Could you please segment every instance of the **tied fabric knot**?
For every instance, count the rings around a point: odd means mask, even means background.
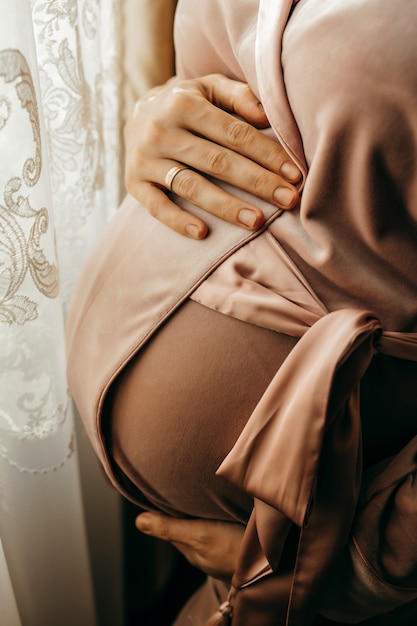
[[[221,604],[216,612],[208,621],[205,626],[229,626],[232,624],[233,606],[232,601],[236,594],[236,590],[232,587],[229,593],[227,600]]]
[[[371,312],[355,309],[344,309],[325,315],[306,331],[276,374],[255,409],[234,446],[219,468],[217,472],[261,501],[280,511],[300,528],[306,525],[312,509],[319,461],[326,432],[347,403],[352,399],[356,431],[346,443],[353,449],[358,446],[359,429],[357,399],[352,397],[374,354],[374,334],[382,329],[380,322]]]
[[[253,623],[252,606],[261,601],[262,586],[270,587],[271,614],[282,615],[282,624],[298,626],[312,623],[315,615],[315,602],[330,566],[347,541],[358,501],[362,474],[362,452],[359,392],[360,382],[377,351],[417,361],[417,334],[382,332],[381,323],[373,312],[348,308],[326,314],[306,330],[277,373],[259,402],[234,446],[216,472],[254,497],[254,509],[248,526],[233,583],[238,589],[234,605],[235,622],[240,626],[248,626]],[[289,548],[292,555],[292,565],[288,571]],[[264,580],[264,585],[254,584]]]

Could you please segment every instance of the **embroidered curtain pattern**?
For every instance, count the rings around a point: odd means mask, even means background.
[[[118,39],[117,0],[2,0],[0,7],[0,540],[0,622],[10,625],[95,624],[94,604],[81,498],[72,406],[66,385],[64,329],[65,309],[79,270],[104,224],[119,203]]]

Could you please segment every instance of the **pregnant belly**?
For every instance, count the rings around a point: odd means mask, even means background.
[[[260,397],[295,342],[293,338],[227,317],[192,301],[188,301],[160,330],[136,359],[132,360],[114,385],[106,412],[108,416],[107,435],[109,453],[130,483],[132,497],[142,505],[174,515],[185,515],[246,522],[252,508],[252,498],[215,474],[217,468],[236,440]]]

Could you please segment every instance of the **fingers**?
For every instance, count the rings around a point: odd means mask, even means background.
[[[244,227],[251,230],[259,227],[262,223],[264,219],[264,215],[260,209],[246,203],[240,199],[228,193],[221,188],[213,184],[193,170],[188,169],[180,172],[175,178],[173,185],[173,191],[182,197],[188,200],[219,218]]]
[[[187,81],[185,90],[192,88],[200,90],[206,99],[220,109],[224,110],[242,117],[250,123],[260,128],[267,127],[269,124],[263,107],[247,84],[242,82],[230,79],[220,74],[213,74],[201,77],[195,85],[190,85]],[[174,88],[174,92],[179,93],[184,90],[184,83],[179,83]]]
[[[166,100],[170,115],[174,117],[174,111],[182,111],[181,125],[205,139],[209,139],[220,147],[226,147],[260,164],[281,176],[283,182],[295,184],[301,180],[301,172],[282,147],[274,140],[261,133],[253,126],[264,127],[270,126],[261,105],[247,84],[232,80],[220,75],[210,75],[195,81],[183,81],[176,85],[172,93],[172,101]],[[238,119],[229,113],[235,113],[244,119]],[[217,171],[208,172],[216,176]],[[204,97],[198,98],[199,93]]]
[[[169,517],[161,514],[146,512],[136,518],[136,528],[144,533],[168,542],[186,546],[199,554],[201,559],[216,559],[220,554],[223,559],[228,552],[235,557],[240,546],[244,531],[242,524],[202,519],[186,519]]]
[[[206,140],[196,137],[190,143],[183,132],[165,133],[159,130],[152,140],[154,144],[159,144],[165,146],[160,151],[162,158],[150,158],[137,151],[136,158],[136,166],[131,177],[125,177],[128,190],[144,204],[153,215],[178,232],[199,239],[207,233],[207,227],[201,220],[181,211],[152,190],[155,183],[162,187],[166,186],[166,176],[172,167],[191,166],[193,170],[185,170],[175,177],[172,188],[175,193],[208,212],[220,218],[249,229],[257,229],[263,223],[263,213],[259,208],[247,203],[210,182],[198,173],[198,169],[207,174],[236,186],[238,180],[240,188],[284,210],[291,209],[297,204],[299,197],[295,187],[283,181],[282,177],[235,152]],[[137,182],[136,171],[141,171],[142,181]],[[175,156],[178,161],[167,158],[171,155]],[[157,203],[158,197],[161,203],[159,207]],[[275,142],[271,142],[275,148]]]
[[[184,93],[182,107],[185,113],[184,125],[198,135],[199,133],[220,147],[225,147],[239,154],[279,175],[282,183],[297,184],[301,179],[301,173],[299,169],[279,143],[259,131],[254,125],[255,115],[249,116],[251,108],[259,111],[261,106],[247,85],[221,77],[223,82],[227,80],[229,100],[225,96],[216,107],[210,106],[210,102],[204,110],[200,105],[195,117],[185,103],[186,96]],[[223,104],[245,119],[239,119],[219,107]],[[263,112],[262,115],[266,121],[264,127],[269,125]],[[202,84],[211,77],[201,80]],[[239,99],[235,98],[235,94],[239,94]],[[215,174],[218,172],[214,171],[209,173]],[[253,107],[248,107],[250,102]]]
[[[206,573],[224,580],[230,580],[236,566],[244,531],[244,526],[234,523],[195,519],[191,520],[172,518],[163,515],[152,513],[143,513],[136,518],[136,526],[141,532],[171,543],[194,565]]]
[[[153,537],[170,543],[179,550],[190,563],[194,566],[204,570],[202,566],[202,561],[199,542],[194,540],[195,530],[195,520],[189,520],[170,518],[166,516],[147,513],[144,513],[136,518],[136,526],[140,531]]]
[[[261,210],[228,193],[220,187],[213,184],[194,170],[183,168],[176,175],[171,185],[172,191],[203,209],[220,218],[251,230],[257,228],[262,224],[264,217]],[[140,197],[150,214],[178,233],[196,239],[202,239],[207,233],[207,226],[202,220],[174,204],[161,189],[167,183],[164,176],[165,170],[172,162],[166,162],[164,169],[156,163],[153,170],[161,169],[157,176],[159,185],[147,184],[133,185],[131,191],[136,197]]]
[[[301,172],[278,143],[248,123],[215,106],[201,95],[197,89],[191,87],[178,92],[166,94],[161,118],[148,124],[146,137],[141,138],[147,147],[147,156],[152,155],[156,157],[176,160],[257,195],[268,201],[273,199],[273,190],[282,186],[297,194],[295,186],[301,179]],[[142,156],[139,151],[138,160]]]
[[[139,102],[125,129],[126,149],[126,187],[157,219],[178,232],[197,239],[204,237],[208,230],[205,222],[180,209],[168,198],[163,196],[166,173],[173,167],[186,166],[192,168],[177,175],[172,185],[175,193],[216,216],[249,229],[257,229],[264,219],[261,211],[218,187],[201,174],[229,183],[285,210],[294,208],[299,198],[296,186],[302,175],[280,145],[254,127],[268,124],[265,115],[256,98],[247,85],[216,75],[197,80],[171,81],[168,86],[155,89]],[[237,118],[228,111],[246,118],[250,123]]]
[[[168,542],[189,545],[193,546],[195,542],[196,528],[198,527],[200,520],[192,520],[173,518],[158,514],[152,513],[143,513],[136,518],[136,527],[142,532]],[[201,536],[196,540],[201,543]]]
[[[271,155],[273,151],[269,146],[269,139],[261,135],[255,138],[251,133],[259,133],[253,128],[246,125],[245,130],[246,142],[242,142],[242,147],[236,144],[234,149],[218,145],[212,141],[197,139],[184,154],[177,150],[178,160],[186,159],[186,163],[195,169],[203,172],[215,178],[231,184],[285,210],[293,208],[297,204],[299,197],[298,192],[294,185],[287,182],[282,176],[268,168],[275,166],[281,169],[282,154],[276,155],[276,162],[271,161]],[[244,153],[247,149],[245,145],[251,145],[253,151],[252,158],[246,157]],[[224,135],[224,142],[226,145],[228,135],[227,126],[225,126]],[[264,138],[268,140],[268,147],[262,147]],[[271,142],[275,151],[276,146],[275,142]],[[264,162],[258,164],[255,158]],[[256,149],[257,139],[260,146]]]
[[[208,231],[207,225],[197,217],[183,210],[173,202],[169,198],[164,191],[154,184],[148,183],[140,183],[132,188],[131,194],[140,199],[150,214],[168,227],[181,235],[189,237],[193,239],[203,239],[206,235]]]

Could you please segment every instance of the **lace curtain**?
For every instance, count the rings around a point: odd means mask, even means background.
[[[8,626],[93,625],[97,623],[93,589],[100,575],[91,570],[90,553],[95,550],[87,540],[81,490],[73,410],[65,379],[64,313],[80,268],[104,224],[119,203],[120,189],[118,0],[0,0],[0,12],[0,623]],[[117,520],[116,506],[92,460],[85,454],[88,478],[87,495],[94,493],[95,529],[104,550],[101,532],[109,534],[108,517]],[[120,582],[116,549],[114,562],[107,560],[107,569]],[[117,626],[118,618],[110,613],[107,623]]]

